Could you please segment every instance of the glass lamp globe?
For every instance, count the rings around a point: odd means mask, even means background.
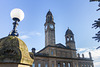
[[[17,8],[16,8],[12,10],[10,14],[12,19],[15,20],[13,19],[18,19],[18,21],[22,21],[24,18],[24,13],[21,9]]]

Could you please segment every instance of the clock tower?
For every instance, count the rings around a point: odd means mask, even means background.
[[[46,16],[46,21],[44,25],[45,27],[45,46],[51,45],[55,45],[55,24],[53,20],[53,16],[50,10],[49,10]]]

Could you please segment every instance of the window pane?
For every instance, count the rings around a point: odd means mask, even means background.
[[[89,66],[92,67],[92,65]]]
[[[35,64],[33,63],[32,67],[35,67]]]
[[[53,51],[51,51],[51,55],[53,55]]]
[[[78,67],[76,65],[75,63],[75,67]]]
[[[48,64],[46,62],[45,67],[48,67]]]
[[[38,67],[41,67],[41,64],[38,64]]]
[[[67,38],[67,41],[69,41],[69,38]]]
[[[88,67],[90,67],[89,64]]]
[[[65,67],[65,63],[63,63],[63,67]]]
[[[87,67],[87,65],[84,66]]]
[[[84,67],[83,64],[82,67]]]
[[[54,67],[54,64],[52,64],[52,67]]]
[[[60,67],[60,63],[58,63],[58,67]]]
[[[70,63],[68,63],[68,67],[70,67]]]

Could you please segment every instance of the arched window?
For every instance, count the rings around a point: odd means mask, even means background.
[[[68,67],[71,67],[70,63],[68,63]]]
[[[71,36],[70,40],[72,41],[73,39]]]
[[[67,41],[69,41],[69,37],[67,37]]]
[[[66,67],[66,65],[67,64],[63,63],[63,67]]]

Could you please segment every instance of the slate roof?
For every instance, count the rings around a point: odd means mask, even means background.
[[[49,10],[47,14],[48,15],[52,15],[51,11]]]
[[[66,35],[70,35],[68,34],[74,35],[72,31],[68,28],[68,29],[65,34]]]

